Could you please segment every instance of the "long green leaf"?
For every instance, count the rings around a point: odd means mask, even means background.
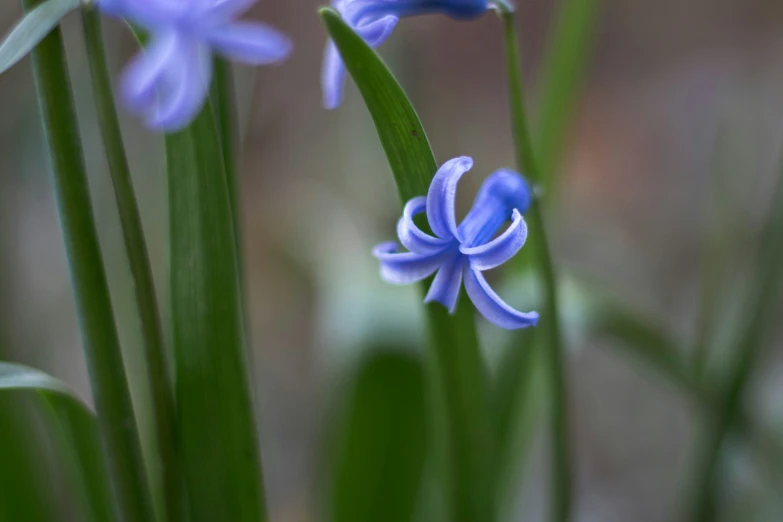
[[[179,522],[183,517],[182,486],[175,437],[176,418],[173,391],[159,310],[148,252],[130,171],[121,133],[102,37],[100,14],[93,8],[83,9],[82,18],[88,61],[93,89],[93,96],[121,223],[126,253],[134,286],[137,310],[140,323],[152,402],[153,422],[163,485],[168,522]]]
[[[194,521],[229,520],[233,522],[266,520],[263,486],[247,363],[238,268],[239,264],[230,196],[215,121],[209,103],[188,129],[166,137],[170,214],[170,269],[172,330],[176,365],[176,393],[179,423],[179,438],[191,516]]]
[[[80,0],[48,0],[28,12],[19,23],[15,25],[0,45],[0,74],[11,68],[25,56],[58,25],[63,17],[80,6]]]
[[[493,481],[494,455],[484,365],[478,348],[473,309],[463,295],[455,315],[451,315],[441,306],[436,304],[426,305],[430,343],[436,439],[435,446],[439,452],[440,478],[445,481],[449,521],[456,522],[492,522],[495,508]],[[373,118],[380,140],[385,151],[403,203],[413,197],[426,194],[437,167],[434,156],[419,118],[396,79],[374,51],[331,9],[321,9],[321,16],[331,37],[339,49],[347,68],[356,83]]]
[[[94,415],[76,395],[68,385],[42,372],[22,365],[0,362],[0,392],[34,392],[41,400],[46,410],[50,412],[61,437],[55,437],[63,441],[63,446],[69,462],[69,469],[80,498],[86,519],[92,522],[109,522],[118,519],[113,509],[113,499],[106,470],[106,464],[101,452],[97,426]]]
[[[361,361],[341,419],[341,427],[335,447],[336,458],[332,481],[332,522],[406,522],[412,519],[419,496],[427,449],[427,429],[426,394],[423,366],[419,358],[401,351],[387,351],[373,350]]]
[[[85,356],[89,372],[101,436],[110,474],[122,517],[132,521],[152,520],[152,507],[133,408],[122,356],[90,199],[81,145],[60,29],[54,29],[31,54],[43,124],[51,159],[55,191],[74,292]],[[38,0],[22,0],[25,10],[30,11],[40,4]]]

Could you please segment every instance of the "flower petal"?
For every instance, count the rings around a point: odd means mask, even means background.
[[[455,252],[452,257],[444,262],[436,275],[424,300],[425,303],[433,302],[438,302],[445,306],[451,314],[455,311],[461,285],[463,269],[465,265],[465,257]]]
[[[371,47],[376,48],[388,39],[399,21],[399,17],[389,15],[365,24],[358,25],[355,30],[367,43]]]
[[[151,111],[156,103],[156,90],[162,82],[178,49],[179,42],[175,32],[170,31],[163,33],[156,34],[147,48],[139,52],[125,69],[122,74],[120,91],[124,104],[133,112],[141,114]]]
[[[326,47],[321,78],[324,108],[331,110],[336,109],[342,102],[345,80],[346,69],[341,56],[335,44],[330,39]]]
[[[148,124],[154,128],[158,128],[167,132],[174,132],[180,130],[189,124],[197,115],[205,103],[209,90],[211,79],[212,58],[208,48],[202,45],[189,42],[182,42],[175,59],[170,60],[170,69],[166,71],[165,81],[157,93],[159,101],[155,111],[148,119]]]
[[[495,239],[486,244],[474,247],[460,246],[460,251],[469,257],[471,269],[481,271],[498,267],[513,257],[523,246],[527,237],[527,226],[518,210],[514,209],[512,213],[512,223],[506,231]]]
[[[464,270],[465,288],[476,309],[491,323],[504,329],[517,329],[536,325],[539,315],[535,312],[522,313],[514,309],[502,300],[491,288],[482,274],[468,267]]]
[[[433,274],[442,265],[445,255],[441,252],[423,256],[412,252],[398,253],[398,245],[394,242],[388,242],[376,246],[373,250],[373,255],[381,261],[381,276],[384,281],[394,284],[407,284],[422,280]]]
[[[204,10],[204,16],[209,17],[214,20],[221,20],[221,21],[233,19],[247,12],[258,0],[210,0]]]
[[[435,234],[442,239],[460,238],[458,233],[455,215],[455,203],[457,184],[462,175],[473,167],[473,162],[471,158],[463,156],[448,161],[442,165],[435,175],[432,182],[427,195],[426,211],[430,226]]]
[[[207,41],[214,47],[215,51],[233,60],[253,65],[264,65],[279,62],[285,59],[291,52],[293,45],[289,38],[270,26],[257,22],[235,22],[227,25],[222,25],[209,30],[204,36]]]
[[[424,255],[443,250],[444,247],[449,244],[448,240],[433,237],[421,231],[416,225],[413,220],[414,216],[425,211],[426,205],[426,199],[423,195],[412,199],[405,205],[402,216],[398,222],[397,231],[400,242],[409,250],[416,253]]]

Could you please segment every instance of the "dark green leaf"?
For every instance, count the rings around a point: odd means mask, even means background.
[[[176,390],[182,458],[192,520],[199,521],[257,522],[266,518],[262,478],[250,387],[244,334],[237,247],[230,194],[214,117],[209,103],[188,129],[166,137],[167,159],[169,181],[171,318],[176,367]]]
[[[40,371],[21,365],[0,362],[0,392],[33,392],[40,398],[46,410],[50,412],[57,428],[59,437],[54,437],[63,441],[62,446],[68,460],[70,473],[73,478],[73,484],[79,493],[87,520],[95,522],[108,522],[118,519],[113,510],[112,495],[104,461],[100,448],[100,441],[94,416],[68,385]]]
[[[427,448],[427,427],[426,396],[423,365],[417,357],[401,351],[372,351],[360,364],[341,419],[341,428],[337,434],[336,455],[332,480],[332,522],[406,522],[412,519],[419,495]]]
[[[484,366],[478,346],[474,320],[474,311],[468,299],[463,295],[455,315],[449,315],[447,310],[437,304],[426,305],[430,343],[431,380],[433,388],[436,450],[449,510],[448,519],[452,522],[487,522],[494,519],[494,490],[492,483],[494,456]],[[322,9],[320,13],[330,35],[340,51],[347,68],[357,85],[371,114],[394,176],[402,203],[413,197],[426,194],[437,166],[425,133],[416,113],[397,81],[377,55],[340,17],[334,9]]]
[[[80,0],[48,0],[27,13],[22,20],[18,22],[0,45],[0,74],[9,69],[25,56],[60,23],[61,19],[67,14],[80,6]]]

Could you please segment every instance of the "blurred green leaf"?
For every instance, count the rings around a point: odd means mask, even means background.
[[[166,137],[167,163],[169,180],[171,317],[176,371],[176,395],[179,419],[179,439],[192,520],[254,522],[266,519],[263,485],[244,335],[237,248],[229,188],[211,104],[208,104],[189,128]]]
[[[427,419],[424,368],[421,361],[414,355],[400,351],[382,351],[372,350],[360,363],[350,389],[341,421],[336,448],[336,458],[331,483],[332,491],[332,522],[405,522],[412,519],[419,496],[427,450]]]
[[[0,75],[11,68],[25,56],[58,25],[63,17],[80,6],[81,0],[48,0],[28,12],[12,29],[0,45]]]
[[[113,510],[113,499],[103,456],[96,422],[93,414],[77,396],[68,385],[42,372],[22,365],[0,362],[0,392],[34,392],[40,399],[42,405],[51,415],[58,432],[54,438],[62,440],[62,447],[65,452],[74,486],[79,494],[86,520],[97,522],[110,522],[118,519]]]
[[[463,294],[454,316],[438,304],[426,305],[433,372],[431,376],[432,394],[436,405],[434,410],[436,447],[440,470],[439,479],[444,481],[449,509],[449,520],[453,522],[489,522],[494,519],[494,502],[493,474],[494,456],[485,371],[476,336],[473,307]],[[319,11],[331,37],[339,49],[347,68],[357,85],[371,114],[394,176],[402,203],[413,197],[426,194],[437,166],[425,132],[413,107],[393,75],[374,51],[346,25],[335,10],[326,8]]]

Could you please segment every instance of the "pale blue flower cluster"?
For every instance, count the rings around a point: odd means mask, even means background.
[[[125,69],[121,82],[121,96],[127,108],[144,119],[149,126],[169,132],[179,130],[191,122],[204,105],[211,84],[213,52],[236,61],[253,65],[271,64],[285,60],[292,48],[292,42],[280,32],[262,23],[237,20],[240,16],[255,4],[257,0],[98,0],[97,5],[103,13],[127,20],[150,34],[149,44]]]
[[[455,19],[469,19],[478,17],[488,9],[488,0],[333,0],[333,7],[342,15],[344,20],[374,49],[387,40],[400,18],[435,13],[444,14]],[[325,108],[334,109],[340,106],[343,96],[346,69],[338,50],[333,42],[329,41],[326,48],[322,72],[323,103]]]
[[[477,310],[491,323],[506,329],[517,329],[535,325],[538,319],[537,312],[522,313],[512,308],[495,293],[484,278],[483,272],[498,267],[513,257],[524,245],[527,235],[527,228],[522,215],[530,206],[532,198],[529,185],[520,174],[503,168],[489,176],[482,186],[471,210],[458,226],[455,216],[455,203],[457,184],[462,175],[472,168],[473,162],[470,157],[459,157],[446,162],[435,175],[426,197],[422,196],[411,199],[405,206],[397,227],[399,241],[409,252],[398,253],[399,246],[394,242],[384,243],[374,248],[374,255],[381,261],[381,276],[385,281],[396,284],[409,284],[435,275],[424,302],[438,302],[453,312],[456,307],[463,279],[466,291]],[[425,212],[434,237],[423,232],[414,223],[413,216]],[[507,220],[512,222],[500,236],[492,238]]]

